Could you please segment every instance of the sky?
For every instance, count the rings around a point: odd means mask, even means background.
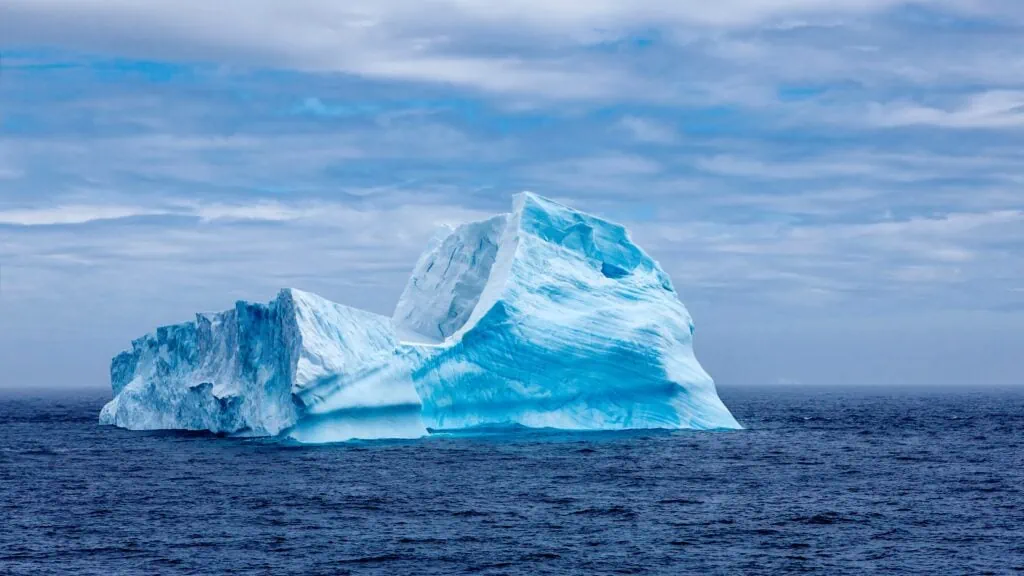
[[[196,312],[228,309],[238,299],[269,301],[282,286],[309,290],[339,302],[390,315],[421,249],[438,228],[509,210],[512,194],[526,189],[623,223],[669,273],[696,321],[696,353],[720,387],[754,384],[921,386],[1024,384],[1024,7],[1018,0],[598,0],[588,1],[381,0],[343,3],[313,0],[4,0],[0,5],[0,388],[106,387],[110,358],[155,326],[188,321]]]

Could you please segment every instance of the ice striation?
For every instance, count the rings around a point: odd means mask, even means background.
[[[704,429],[740,427],[718,397],[712,380],[696,360],[692,347],[694,325],[665,271],[631,240],[625,228],[526,192],[516,196],[512,215],[463,226],[419,261],[395,314],[396,326],[404,333],[421,331],[419,342],[407,338],[403,345],[417,352],[412,377],[423,406],[423,418],[427,428],[445,430],[481,426],[517,425],[571,429],[679,428]],[[442,297],[440,307],[419,286],[457,286]]]
[[[432,244],[419,259],[391,319],[334,303],[300,290],[285,290],[270,304],[238,303],[232,311],[198,315],[195,322],[166,327],[133,342],[132,349],[117,356],[110,367],[114,398],[101,412],[100,422],[133,429],[188,429],[230,434],[285,435],[302,442],[327,442],[358,438],[404,438],[421,436],[429,431],[512,425],[587,430],[643,428],[698,429],[739,428],[693,353],[693,323],[665,271],[631,240],[626,228],[529,193],[516,195],[512,212],[460,226]]]

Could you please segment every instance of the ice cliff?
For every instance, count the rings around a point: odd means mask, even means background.
[[[512,214],[462,226],[420,259],[396,310],[395,324],[419,356],[412,374],[427,427],[438,430],[504,424],[571,429],[674,428],[735,428],[739,426],[719,399],[712,381],[692,353],[693,323],[667,276],[657,263],[634,244],[623,227],[528,193],[516,196]],[[422,335],[419,343],[411,341],[410,332]]]
[[[417,437],[426,433],[419,415],[421,405],[409,378],[392,372],[398,344],[388,318],[331,302],[312,294],[292,289],[283,291],[269,305],[239,302],[234,309],[216,314],[198,314],[194,322],[165,327],[132,342],[132,349],[115,356],[110,370],[114,398],[102,409],[99,422],[131,429],[178,429],[264,436],[285,432],[300,440],[315,442],[373,435],[375,430],[381,437]]]
[[[253,435],[287,435],[304,442],[386,437],[416,437],[431,431],[510,425],[574,429],[679,428],[739,428],[692,352],[693,323],[664,270],[632,241],[624,227],[529,193],[516,195],[511,213],[463,225],[433,244],[419,259],[391,319],[343,306],[297,290],[285,290],[268,305],[239,302],[233,310],[213,315],[198,315],[195,322],[163,328],[136,341],[111,364],[113,399],[101,412],[100,422],[135,429],[176,428]]]

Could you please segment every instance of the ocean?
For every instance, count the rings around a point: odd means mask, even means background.
[[[265,439],[239,439],[183,432],[131,432],[97,425],[97,415],[109,392],[0,392],[0,574],[389,574],[906,574],[1007,574],[1024,572],[1024,389],[915,389],[718,386],[723,399],[747,430],[726,432],[653,431],[573,433],[529,430],[436,436],[414,441],[357,442],[306,447]]]

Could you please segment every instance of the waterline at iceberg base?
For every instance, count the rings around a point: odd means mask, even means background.
[[[231,435],[284,436],[311,443],[380,438],[415,438],[433,431],[512,425],[578,430],[663,429],[736,429],[741,427],[718,397],[713,381],[694,356],[692,345],[694,326],[665,271],[630,239],[626,228],[529,193],[516,194],[512,212],[458,227],[422,254],[391,318],[348,307],[299,290],[285,289],[270,304],[237,303],[234,309],[216,314],[199,314],[193,322],[162,328],[133,342],[131,349],[114,358],[111,368],[112,399],[102,410],[99,422],[131,429],[205,430]]]

